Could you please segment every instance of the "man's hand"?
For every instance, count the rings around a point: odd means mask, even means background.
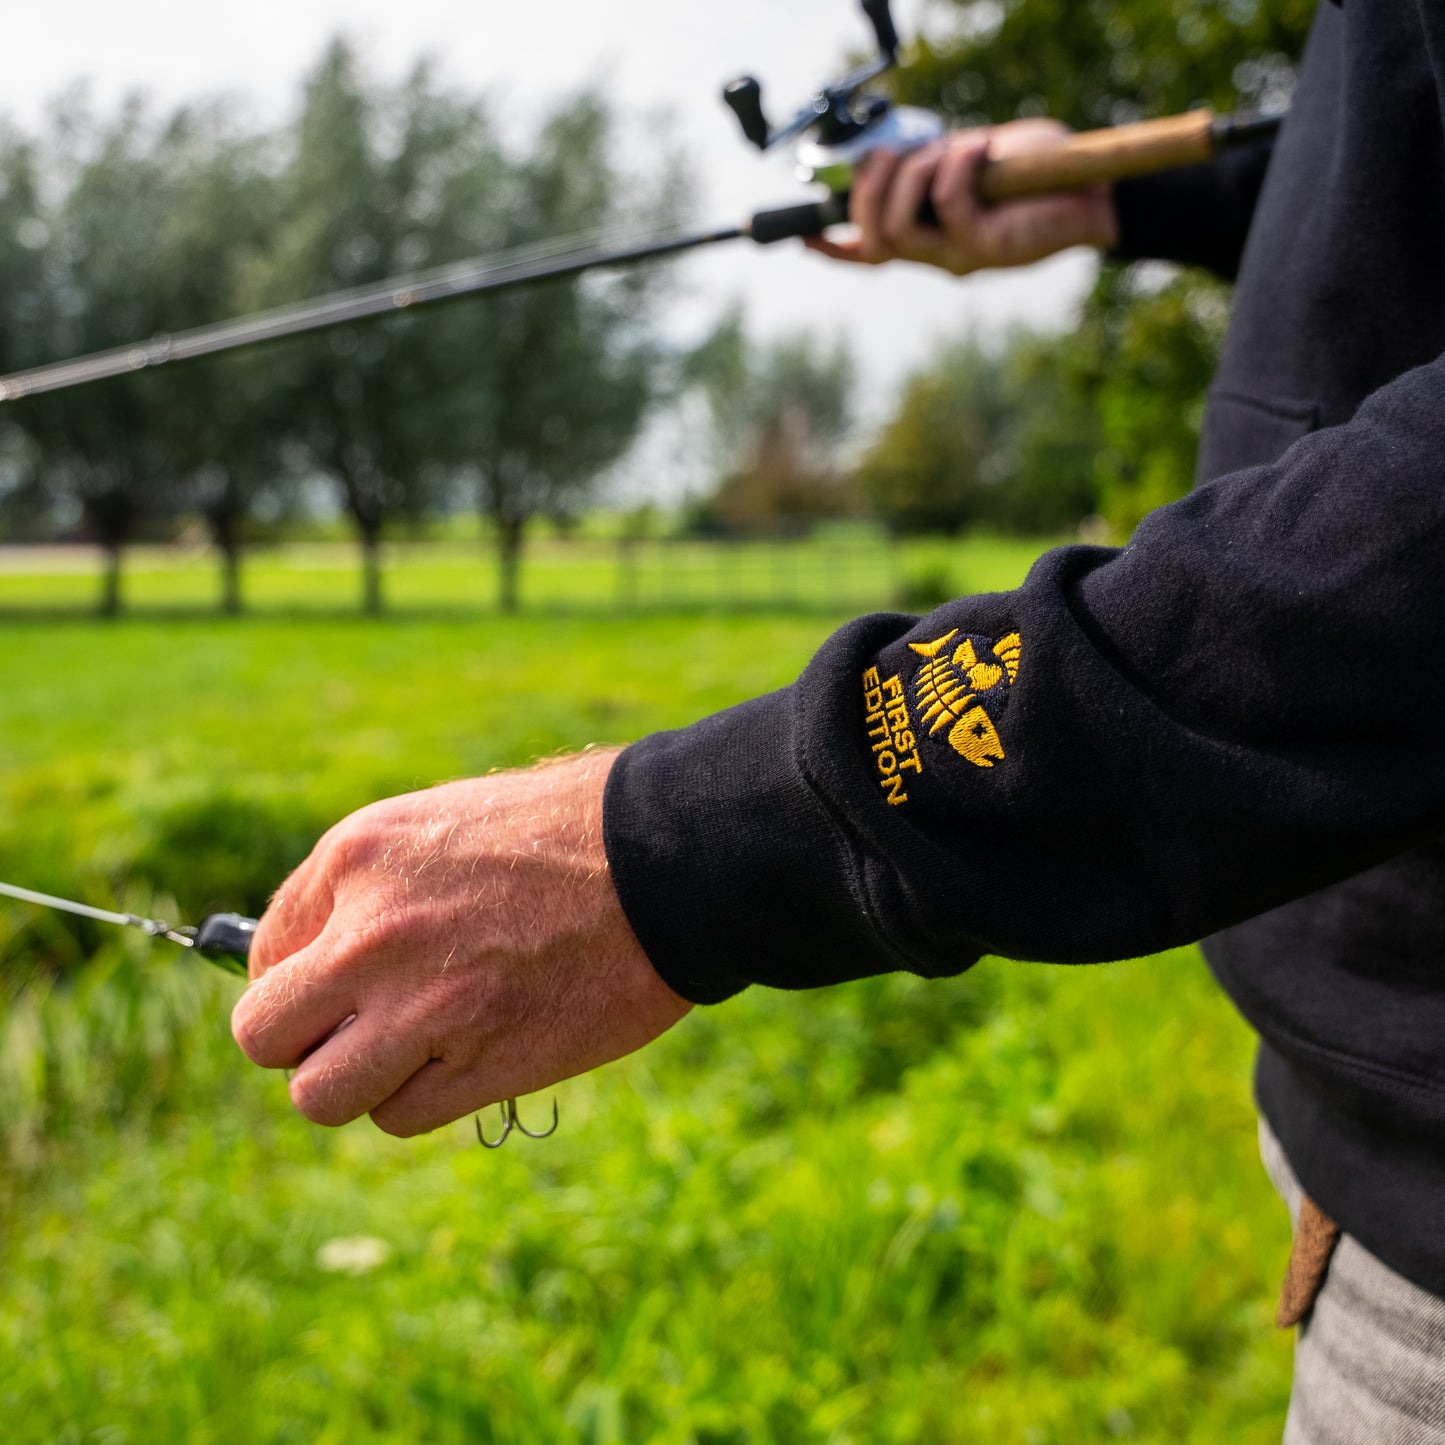
[[[485,1105],[541,1088],[633,1051],[670,1027],[691,1008],[656,975],[627,923],[608,872],[601,834],[603,788],[615,754],[596,750],[550,765],[437,787],[365,807],[331,829],[278,893],[258,927],[250,953],[251,984],[234,1008],[235,1039],[254,1063],[295,1069],[289,1090],[298,1110],[317,1123],[339,1125],[367,1113],[387,1132],[405,1137],[432,1129]]]
[[[981,269],[1026,265],[1080,243],[1107,250],[1118,242],[1117,223],[1108,187],[1061,196],[1023,199],[988,206],[978,198],[978,178],[986,160],[1056,149],[1068,139],[1069,129],[1055,121],[1031,118],[988,129],[961,131],[904,156],[883,152],[871,157],[852,187],[850,217],[860,232],[856,238],[842,243],[820,237],[807,240],[808,247],[836,259],[874,265],[900,258],[935,265],[960,276]],[[939,219],[938,226],[922,225],[917,218],[925,200],[931,200]]]

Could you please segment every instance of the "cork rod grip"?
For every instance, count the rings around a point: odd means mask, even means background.
[[[990,161],[979,178],[980,197],[989,202],[1078,190],[1132,176],[1205,162],[1215,153],[1211,131],[1215,116],[1207,109],[1175,116],[1076,134],[1056,149]]]

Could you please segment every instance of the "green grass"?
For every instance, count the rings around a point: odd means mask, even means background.
[[[924,539],[898,546],[868,527],[839,527],[807,542],[748,541],[728,544],[647,539],[624,551],[616,541],[589,535],[570,542],[544,538],[527,546],[523,572],[523,599],[533,610],[582,612],[779,609],[828,613],[890,605],[919,580],[957,594],[1012,586],[1038,551],[1037,541],[981,536],[948,541]],[[491,609],[496,595],[495,556],[485,541],[455,539],[437,543],[393,542],[384,547],[386,596],[394,608],[454,615]],[[255,549],[246,559],[243,588],[249,607],[264,613],[315,613],[353,610],[361,597],[357,551],[343,542],[312,542]],[[22,617],[37,612],[82,615],[94,607],[100,592],[100,557],[88,548],[53,548],[36,553],[0,548],[0,617]],[[219,605],[220,572],[205,555],[141,546],[124,555],[124,596],[134,612],[204,611]]]
[[[883,1442],[1276,1441],[1283,1423],[1290,1343],[1268,1324],[1287,1228],[1254,1157],[1248,1075],[1251,1041],[1192,951],[1103,969],[1060,970],[990,961],[952,982],[888,978],[803,996],[754,992],[691,1017],[650,1050],[560,1089],[561,1133],[482,1152],[465,1123],[420,1141],[391,1141],[365,1122],[327,1133],[293,1115],[280,1078],[250,1069],[228,1041],[231,980],[147,941],[13,909],[0,910],[0,1417],[16,1442],[284,1441]],[[445,591],[443,550],[398,561],[393,596],[415,588],[413,611],[371,624],[345,616],[351,578],[342,568],[311,574],[312,594],[265,593],[263,561],[252,578],[262,615],[236,622],[183,611],[210,598],[202,563],[157,568],[137,617],[106,625],[67,615],[26,616],[0,576],[7,669],[0,695],[0,877],[144,908],[254,906],[330,820],[380,793],[678,723],[792,678],[841,613],[699,610],[607,616],[605,590],[507,621]],[[979,588],[1009,585],[1035,550],[977,543],[910,552],[895,568],[945,571]],[[330,1240],[376,1240],[366,1273],[328,1270]],[[28,577],[56,614],[85,601],[76,577]]]

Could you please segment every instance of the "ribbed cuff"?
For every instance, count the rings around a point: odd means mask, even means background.
[[[848,843],[793,760],[794,692],[790,689],[752,700],[682,730],[652,735],[622,752],[610,772],[604,800],[604,836],[609,865],[625,912],[646,953],[668,986],[694,1003],[719,1003],[752,983],[794,989],[820,986],[904,967],[870,927],[857,880],[857,865]]]

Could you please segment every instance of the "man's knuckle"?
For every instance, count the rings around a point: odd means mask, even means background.
[[[377,899],[374,909],[365,929],[365,949],[368,953],[374,950],[387,950],[414,937],[416,932],[416,919],[403,900],[387,899]],[[362,945],[358,943],[353,946],[360,949]]]
[[[356,828],[342,824],[329,835],[326,844],[326,859],[327,871],[334,876],[339,874],[344,875],[370,864],[369,840],[366,835]]]

